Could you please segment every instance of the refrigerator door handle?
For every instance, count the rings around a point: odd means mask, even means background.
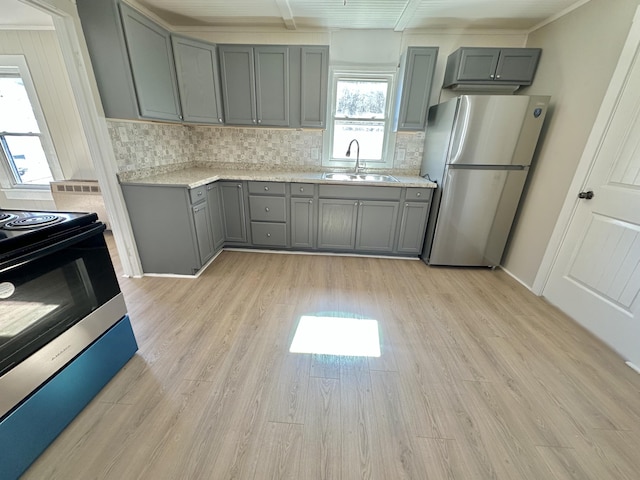
[[[529,165],[483,165],[461,164],[451,164],[446,167],[450,169],[465,170],[514,170],[518,171],[525,170],[529,170]]]

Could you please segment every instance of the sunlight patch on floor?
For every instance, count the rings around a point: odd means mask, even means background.
[[[341,317],[315,316],[305,316],[301,317],[289,351],[295,353],[305,353],[352,356],[380,357],[380,345],[378,325],[377,320]]]

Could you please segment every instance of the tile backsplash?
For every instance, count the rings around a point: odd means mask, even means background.
[[[107,124],[115,155],[119,173],[128,177],[173,171],[189,166],[219,165],[228,168],[255,168],[277,170],[321,170],[322,148],[324,130],[306,130],[177,125],[170,124],[108,120]],[[409,174],[418,174],[422,156],[424,135],[420,133],[397,133],[396,138],[394,170]]]

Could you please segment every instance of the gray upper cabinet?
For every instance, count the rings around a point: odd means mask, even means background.
[[[178,36],[171,35],[182,110],[183,120],[186,122],[220,124],[224,122],[219,80],[218,64],[215,45]]]
[[[438,47],[409,47],[406,54],[403,58],[401,69],[403,70],[402,81],[399,90],[400,98],[397,104],[399,109],[395,119],[397,130],[422,131],[426,128],[426,119],[438,50]]]
[[[326,128],[327,93],[328,73],[328,64],[329,48],[325,46],[303,46],[301,50],[300,83],[300,123],[302,127],[321,128]]]
[[[447,88],[457,85],[498,85],[502,84],[517,85],[528,85],[532,83],[542,49],[532,48],[488,48],[462,47],[448,57],[443,87]]]
[[[288,46],[261,46],[223,45],[219,47],[223,101],[226,114],[226,123],[242,125],[280,126],[289,126],[289,61]]]
[[[133,119],[147,118],[156,120],[181,121],[181,112],[170,36],[169,32],[127,5],[114,0],[77,0],[77,6],[106,117]]]

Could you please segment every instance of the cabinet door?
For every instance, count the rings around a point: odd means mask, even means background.
[[[434,47],[410,47],[407,52],[406,64],[402,87],[402,94],[400,102],[400,108],[398,126],[399,130],[415,130],[424,131],[426,124],[426,119],[438,48]]]
[[[233,45],[221,45],[218,50],[220,57],[222,92],[226,123],[242,125],[252,125],[257,123],[254,59],[253,48],[249,46]]]
[[[181,120],[179,101],[170,34],[164,29],[125,4],[120,4],[121,13],[127,46],[140,113],[142,117],[177,121]]]
[[[540,49],[511,48],[513,49],[502,49],[500,54],[495,77],[496,81],[509,82],[516,82],[523,85],[531,84],[536,70],[541,51]]]
[[[254,47],[257,114],[257,123],[261,125],[280,126],[289,126],[289,58],[288,47],[283,46]]]
[[[359,205],[357,227],[356,250],[379,252],[391,252],[393,249],[399,206],[398,202],[378,201],[360,201]]]
[[[214,251],[218,251],[223,246],[225,237],[221,208],[219,184],[215,183],[207,185],[207,200],[209,212],[210,222]]]
[[[307,198],[291,198],[291,246],[294,248],[314,248],[314,230],[315,220],[313,199]]]
[[[207,202],[202,202],[192,207],[192,211],[193,215],[197,242],[201,264],[200,267],[211,258],[214,252],[210,226],[209,214],[207,208]]]
[[[328,47],[301,47],[301,100],[300,108],[301,118],[301,126],[308,127],[324,128],[327,105],[328,61],[329,51]]]
[[[457,81],[470,81],[493,80],[494,78],[499,59],[500,49],[492,48],[466,48],[461,51],[460,63],[457,74]]]
[[[424,239],[427,220],[430,207],[430,203],[420,202],[405,202],[403,208],[397,249],[397,253],[418,254],[421,252]]]
[[[246,216],[244,200],[244,189],[242,183],[234,182],[221,182],[220,189],[223,217],[224,233],[226,242],[237,243],[246,243],[247,239]]]
[[[223,124],[222,107],[220,92],[218,67],[215,45],[176,36],[172,36],[173,46],[183,119],[188,122],[208,123]]]
[[[356,223],[358,207],[358,202],[354,200],[328,199],[319,199],[318,249],[341,250],[353,250],[355,246]]]

